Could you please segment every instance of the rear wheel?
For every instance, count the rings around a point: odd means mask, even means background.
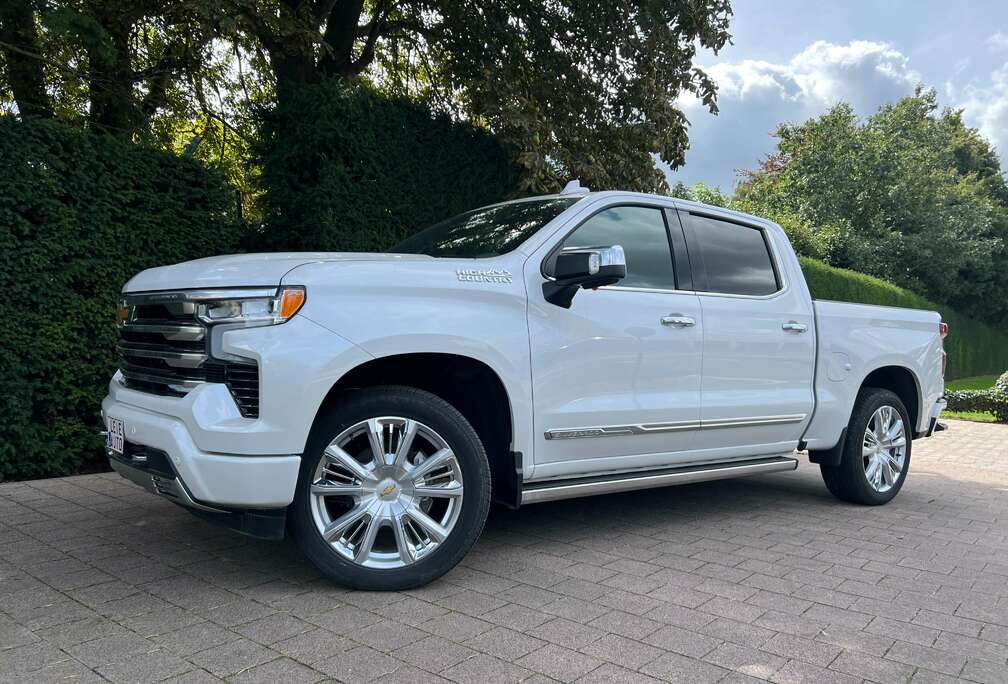
[[[912,428],[909,416],[900,398],[891,391],[877,388],[865,388],[859,395],[849,424],[840,464],[836,466],[821,465],[822,476],[830,492],[839,499],[866,505],[878,505],[886,503],[896,496],[906,479],[910,461]]]
[[[305,554],[331,579],[354,588],[377,590],[405,589],[430,582],[455,566],[478,538],[486,518],[490,499],[490,474],[484,448],[472,427],[456,409],[433,394],[406,387],[380,387],[357,390],[319,419],[303,457],[298,487],[291,509],[291,528]]]

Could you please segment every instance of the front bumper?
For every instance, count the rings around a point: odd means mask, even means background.
[[[250,536],[267,539],[282,539],[285,533],[286,521],[286,508],[268,509],[236,509],[212,506],[195,500],[185,485],[171,466],[166,453],[160,451],[130,445],[129,455],[121,456],[108,451],[110,466],[122,476],[149,491],[188,509],[200,517]]]
[[[125,441],[164,452],[180,482],[195,502],[216,508],[247,509],[276,509],[288,506],[292,502],[300,466],[300,457],[320,405],[331,388],[346,371],[372,358],[352,343],[299,315],[283,325],[229,330],[214,338],[215,353],[258,363],[260,380],[260,410],[258,418],[243,417],[225,384],[205,383],[180,397],[150,394],[123,386],[119,371],[109,383],[109,393],[102,402],[103,415],[125,421]]]
[[[124,421],[126,442],[163,452],[182,489],[192,501],[212,508],[273,509],[286,507],[292,502],[300,465],[300,456],[295,454],[269,455],[231,455],[204,451],[198,448],[184,422],[176,417],[147,410],[118,400],[110,395],[103,400],[102,408],[105,419],[116,418]],[[119,465],[133,468],[136,464],[122,461]],[[138,481],[133,477],[126,475],[131,480]]]

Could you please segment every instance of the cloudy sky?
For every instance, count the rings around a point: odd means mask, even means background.
[[[1004,168],[1008,169],[1008,2],[992,0],[963,0],[956,2],[929,0],[818,2],[795,0],[733,0],[732,43],[718,54],[702,53],[697,60],[719,82],[719,116],[712,116],[695,101],[680,102],[692,124],[685,166],[669,175],[670,181],[703,182],[729,190],[735,186],[738,169],[753,168],[758,160],[774,149],[773,129],[782,121],[799,122],[823,112],[841,99],[850,102],[861,116],[870,114],[881,104],[912,93],[918,83],[937,89],[941,105],[962,108],[968,124],[977,128],[998,147]]]

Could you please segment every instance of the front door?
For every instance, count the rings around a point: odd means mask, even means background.
[[[604,208],[586,219],[565,238],[559,248],[546,247],[527,261],[525,271],[529,297],[528,321],[531,349],[535,435],[533,479],[659,466],[679,461],[693,448],[700,417],[700,394],[703,318],[697,294],[678,289],[666,212],[659,206],[623,205]],[[622,245],[627,259],[627,277],[615,286],[578,291],[569,310],[549,303],[542,297],[543,269],[549,274],[551,258],[560,248]],[[674,210],[668,215],[676,222]]]

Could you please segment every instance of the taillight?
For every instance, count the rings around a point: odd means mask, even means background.
[[[942,348],[944,344],[944,340],[947,336],[949,331],[949,327],[947,323],[942,320],[939,324],[939,331],[942,342]],[[947,363],[947,355],[943,347],[942,350],[942,358],[941,375],[944,379]]]

